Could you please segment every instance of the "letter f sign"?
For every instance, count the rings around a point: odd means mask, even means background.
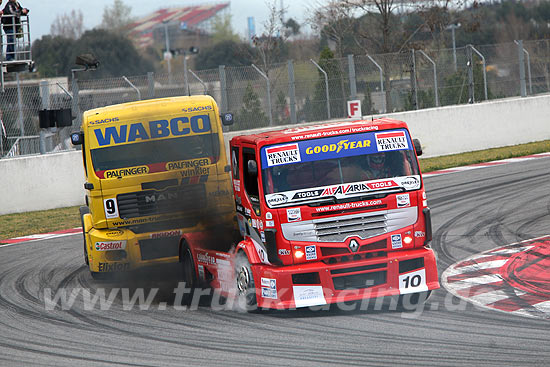
[[[347,101],[348,117],[354,119],[358,119],[362,118],[361,106],[361,102],[362,101],[358,100]]]

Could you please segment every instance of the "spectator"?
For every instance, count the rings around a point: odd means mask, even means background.
[[[6,56],[6,61],[11,61],[15,59],[15,42],[17,36],[18,38],[20,33],[22,34],[20,17],[23,15],[28,15],[29,9],[23,7],[15,0],[9,0],[3,10],[2,23],[4,31],[6,34],[7,41]]]

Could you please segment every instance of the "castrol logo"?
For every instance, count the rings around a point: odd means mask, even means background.
[[[124,250],[126,247],[126,240],[122,240],[124,241],[115,241],[101,242],[97,242],[95,243],[95,247],[96,251],[105,251],[120,250]]]

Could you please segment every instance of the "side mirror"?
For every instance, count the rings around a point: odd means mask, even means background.
[[[257,164],[256,161],[252,160],[249,160],[247,164],[248,168],[248,172],[253,175],[256,176],[257,176],[258,172]]]
[[[413,143],[415,151],[417,156],[421,156],[423,152],[422,151],[421,143],[420,143],[419,139],[413,139]]]
[[[71,141],[73,145],[82,145],[84,141],[84,133],[82,132],[74,132],[76,133],[71,133]]]
[[[228,126],[232,125],[234,121],[234,117],[232,113],[224,113],[221,115],[222,123],[224,126]]]

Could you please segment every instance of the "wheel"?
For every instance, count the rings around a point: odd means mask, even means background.
[[[88,252],[87,250],[86,239],[84,229],[84,221],[83,219],[84,215],[90,213],[89,207],[85,206],[81,206],[79,209],[83,234],[84,250],[84,256],[85,264],[89,266]]]
[[[235,276],[236,280],[237,302],[240,308],[241,308],[248,312],[253,311],[257,309],[257,303],[256,288],[251,267],[246,255],[241,251],[236,255],[235,262]]]
[[[197,286],[197,279],[193,257],[190,249],[188,245],[184,243],[181,247],[180,254],[180,260],[182,268],[182,280],[185,284],[186,288],[190,288],[192,290],[190,292],[183,295],[182,302],[185,305],[190,305],[193,298],[194,291]]]
[[[429,298],[431,294],[431,290],[424,292],[412,293],[399,296],[398,305],[398,309],[402,311],[412,311],[416,309],[420,305],[426,302],[428,298]]]

